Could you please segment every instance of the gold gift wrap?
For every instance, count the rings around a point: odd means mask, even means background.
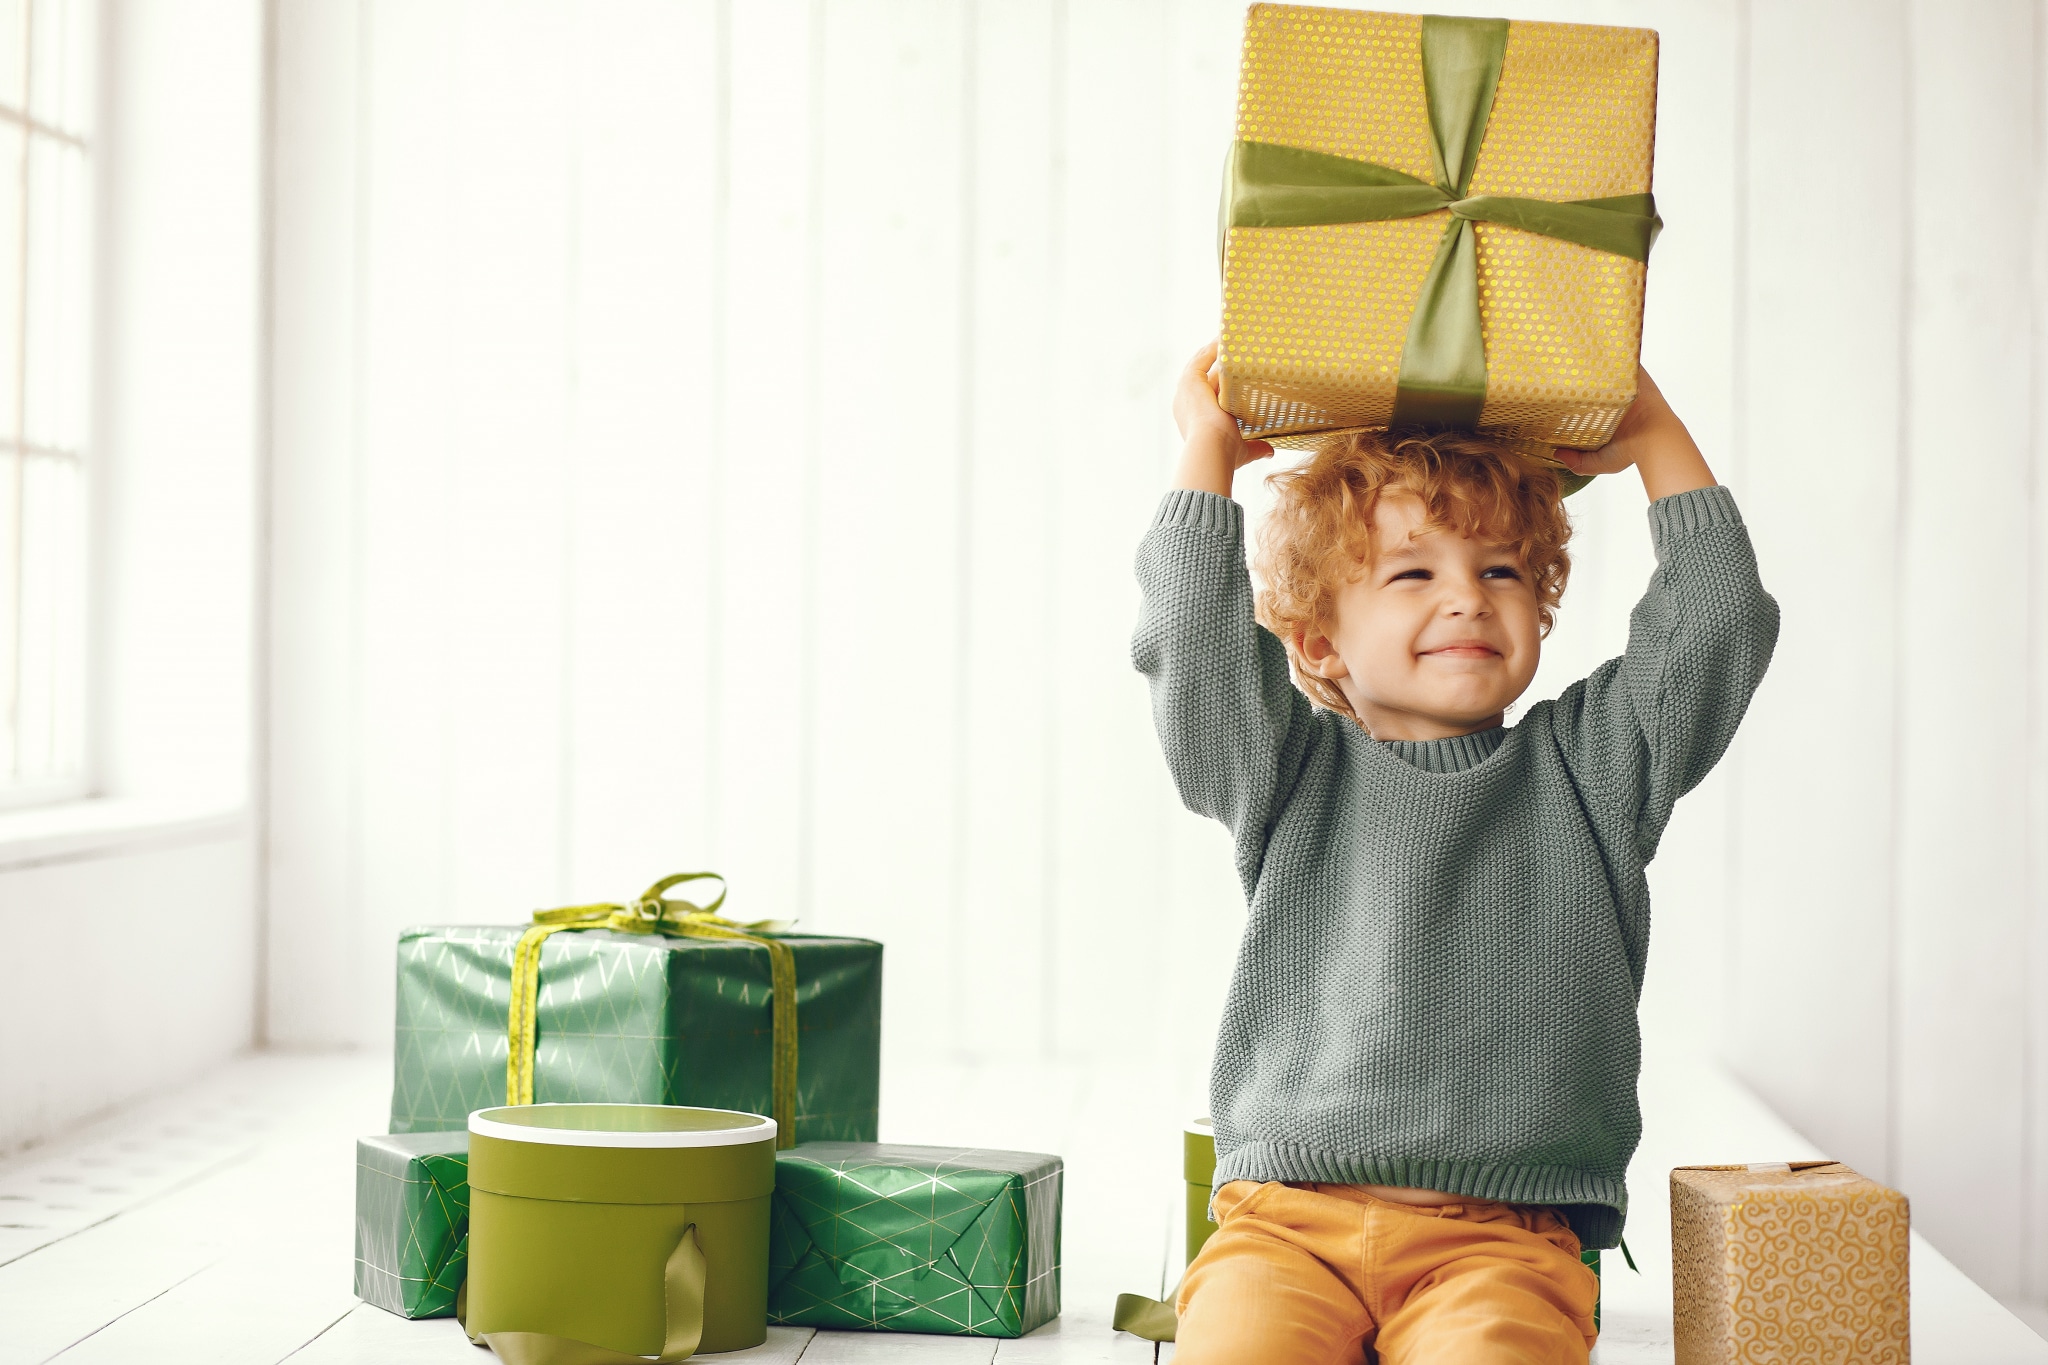
[[[1901,1365],[1909,1360],[1909,1209],[1906,1197],[1838,1163],[1809,1161],[1784,1164],[1682,1167],[1671,1172],[1675,1365]]]
[[[1419,297],[1454,215],[1449,208],[1395,219],[1288,226],[1230,226],[1226,204],[1220,358],[1222,403],[1250,436],[1295,446],[1322,432],[1389,426]],[[1634,397],[1646,273],[1644,261],[1498,222],[1474,222],[1485,382],[1478,430],[1550,445],[1592,449],[1605,444]],[[1659,42],[1654,30],[1512,21],[1489,109],[1480,109],[1481,140],[1460,195],[1580,202],[1650,194]],[[1242,60],[1236,146],[1257,143],[1350,159],[1452,189],[1459,172],[1439,167],[1423,61],[1423,16],[1257,3],[1248,12]]]

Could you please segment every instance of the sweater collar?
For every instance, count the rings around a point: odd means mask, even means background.
[[[1500,748],[1507,734],[1506,726],[1495,727],[1471,734],[1427,741],[1396,740],[1380,741],[1388,752],[1414,767],[1433,773],[1454,773],[1466,771],[1483,763]]]

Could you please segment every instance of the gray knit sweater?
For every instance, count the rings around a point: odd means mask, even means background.
[[[1561,1207],[1587,1248],[1615,1246],[1626,1214],[1625,1170],[1639,1139],[1637,1005],[1645,968],[1650,910],[1645,871],[1678,798],[1701,781],[1726,749],[1770,659],[1778,630],[1778,607],[1760,584],[1750,542],[1730,492],[1716,486],[1661,499],[1648,510],[1659,566],[1632,617],[1627,651],[1510,727],[1435,742],[1376,742],[1348,718],[1313,707],[1291,682],[1282,644],[1254,622],[1240,505],[1208,492],[1170,491],[1137,555],[1144,604],[1132,656],[1150,683],[1156,728],[1183,801],[1229,827],[1249,908],[1214,1056],[1210,1090],[1218,1149],[1216,1185],[1237,1179],[1389,1184]]]

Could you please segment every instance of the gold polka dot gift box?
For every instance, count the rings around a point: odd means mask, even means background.
[[[1651,194],[1659,38],[1653,30],[1255,4],[1246,16],[1237,129],[1226,175],[1220,230],[1224,297],[1220,360],[1223,403],[1250,436],[1298,446],[1323,432],[1405,425],[1477,429],[1545,445],[1595,449],[1608,440],[1634,396],[1647,260],[1659,224]]]
[[[1836,1162],[1807,1161],[1739,1166],[1680,1167],[1670,1173],[1675,1365],[1899,1365],[1909,1361],[1909,1207],[1906,1197]]]

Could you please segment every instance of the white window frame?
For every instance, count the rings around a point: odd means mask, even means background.
[[[83,797],[91,788],[87,726],[87,567],[89,560],[88,422],[92,272],[92,108],[96,60],[94,0],[0,0],[0,133],[0,138],[19,138],[19,177],[11,205],[0,196],[0,250],[12,249],[13,261],[0,260],[12,287],[0,287],[0,485],[0,809],[45,804]],[[14,170],[4,159],[13,149],[0,147],[0,174]]]

